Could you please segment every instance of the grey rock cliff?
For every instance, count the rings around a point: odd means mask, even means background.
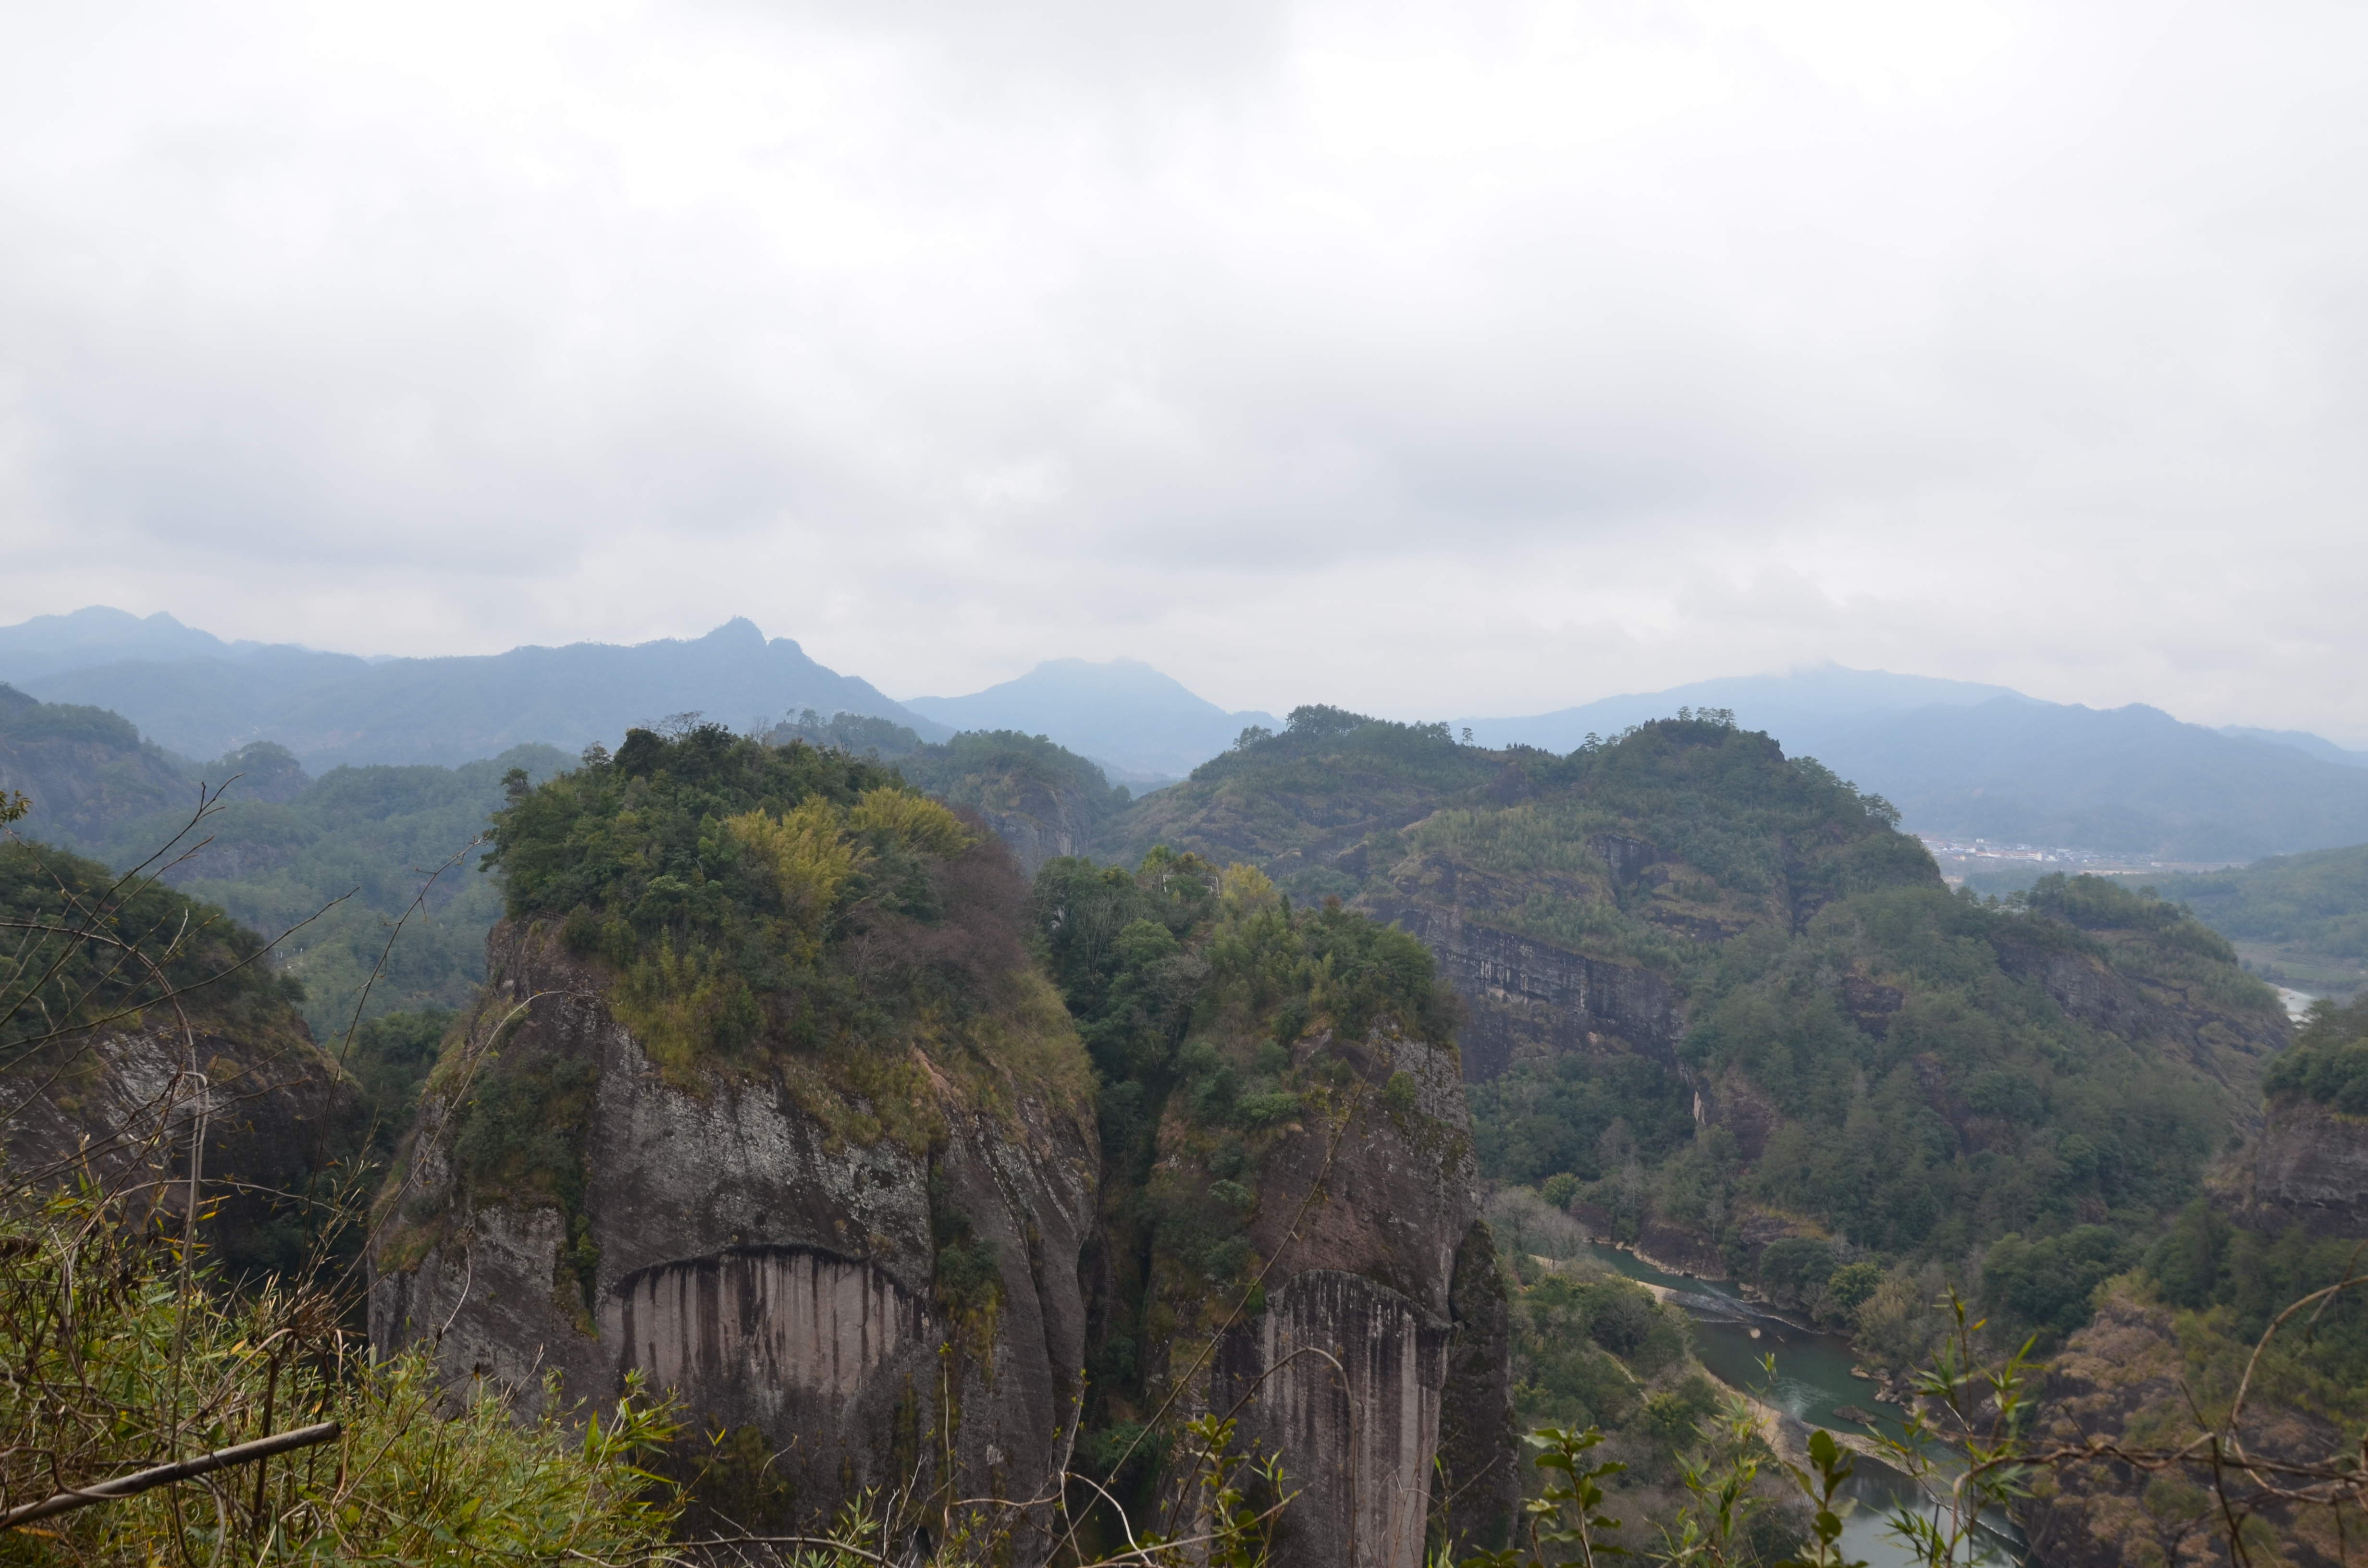
[[[1088,1115],[1017,1083],[1008,1114],[992,1115],[941,1094],[942,1137],[926,1150],[837,1135],[780,1081],[715,1081],[696,1094],[666,1082],[602,997],[599,976],[537,935],[504,924],[492,937],[492,1013],[523,1006],[525,1020],[500,1049],[564,1058],[597,1072],[575,1234],[557,1203],[500,1200],[472,1206],[452,1179],[450,1088],[425,1107],[402,1201],[415,1220],[381,1251],[370,1299],[370,1337],[381,1353],[424,1342],[455,1386],[487,1379],[533,1410],[543,1374],[556,1369],[566,1400],[613,1398],[632,1370],[680,1395],[686,1414],[706,1430],[754,1428],[790,1494],[777,1512],[809,1523],[866,1487],[1021,1499],[1042,1495],[1067,1459],[1085,1338],[1077,1260],[1093,1218],[1097,1142]],[[1001,1299],[988,1313],[951,1313],[933,1294],[932,1181],[940,1205],[994,1249]]]
[[[1505,1301],[1478,1197],[1468,1117],[1455,1053],[1385,1032],[1356,1046],[1308,1042],[1349,1060],[1365,1084],[1378,1089],[1404,1073],[1412,1100],[1365,1096],[1343,1131],[1312,1128],[1269,1157],[1251,1242],[1269,1259],[1267,1311],[1223,1337],[1206,1394],[1211,1409],[1242,1409],[1243,1437],[1283,1456],[1293,1502],[1277,1561],[1287,1568],[1348,1563],[1416,1568],[1433,1528],[1465,1540],[1488,1533],[1486,1506],[1513,1466]],[[1440,1485],[1441,1460],[1458,1483],[1477,1482],[1457,1513]]]
[[[202,1130],[199,1168],[212,1244],[240,1265],[255,1228],[268,1222],[275,1204],[350,1141],[358,1111],[350,1083],[290,1011],[248,1031],[198,1025],[188,1032],[152,1019],[141,1027],[100,1031],[63,1064],[31,1064],[0,1074],[0,1162],[13,1179],[57,1185],[90,1178],[107,1188],[177,1212],[184,1204],[191,1148]]]
[[[2368,1120],[2343,1115],[2302,1096],[2281,1096],[2268,1103],[2266,1125],[2255,1152],[2251,1190],[2239,1218],[2250,1228],[2271,1233],[2297,1222],[2316,1235],[2368,1236]]]
[[[1670,983],[1641,967],[1599,960],[1468,920],[1460,907],[1391,899],[1372,905],[1375,917],[1395,922],[1431,948],[1444,977],[1468,1005],[1469,1016],[1461,1034],[1464,1076],[1475,1084],[1499,1077],[1517,1061],[1544,1059],[1568,1051],[1633,1051],[1678,1065],[1677,1047],[1686,1028],[1683,1002]]]
[[[984,793],[974,807],[1011,851],[1024,877],[1031,881],[1044,863],[1053,858],[1085,854],[1095,824],[1090,805],[1078,790],[1054,786],[1025,776],[998,781],[1001,788]]]

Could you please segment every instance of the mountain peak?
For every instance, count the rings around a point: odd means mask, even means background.
[[[959,698],[911,698],[905,706],[962,730],[1012,730],[1042,734],[1131,778],[1176,778],[1229,746],[1247,724],[1279,727],[1274,717],[1259,711],[1230,713],[1144,661],[1125,657],[1099,662],[1064,656],[1041,662],[1026,675]]]

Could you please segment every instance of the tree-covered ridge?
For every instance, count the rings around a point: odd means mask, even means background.
[[[1999,1320],[2056,1330],[2084,1319],[2090,1287],[2130,1262],[2187,1202],[2285,1028],[2272,993],[2242,972],[2226,943],[2170,903],[2095,879],[2054,879],[2004,905],[1952,893],[1888,805],[1713,712],[1653,722],[1563,756],[1461,747],[1440,727],[1384,725],[1305,710],[1292,733],[1247,743],[1168,795],[1176,847],[1216,854],[1224,833],[1256,847],[1278,883],[1441,931],[1491,928],[1610,966],[1589,983],[1665,999],[1665,1032],[1600,1000],[1586,1039],[1513,1056],[1509,1069],[1469,1086],[1483,1173],[1503,1181],[1548,1182],[1628,1239],[1645,1236],[1752,1280],[1770,1243],[1794,1238],[1816,1255],[1770,1288],[1802,1307],[1866,1330],[1871,1354],[1904,1366],[1925,1348],[1930,1301],[1950,1268],[2005,1239],[1993,1294]],[[1499,1003],[1475,992],[1476,1029],[1510,1005]]]
[[[619,979],[611,1002],[670,1074],[696,1075],[703,1066],[905,1037],[922,1017],[961,1017],[994,1004],[1005,981],[1028,967],[1017,924],[1021,896],[1007,856],[981,832],[874,761],[799,742],[780,747],[704,725],[673,737],[632,730],[612,758],[595,748],[581,767],[533,788],[518,775],[513,802],[494,816],[492,865],[502,879],[511,919],[552,921],[569,951],[606,965]]]
[[[85,1059],[91,1029],[173,1027],[176,1006],[200,1028],[236,1034],[255,1043],[310,1044],[292,1004],[302,996],[302,983],[271,970],[260,938],[220,909],[148,879],[124,879],[101,863],[41,846],[0,842],[0,923],[6,938],[0,962],[0,1070],[26,1068],[68,1052]]]
[[[17,831],[83,853],[91,853],[116,824],[129,817],[177,809],[185,821],[197,794],[185,760],[142,740],[134,727],[117,714],[91,706],[40,703],[0,683],[0,790],[28,796],[32,809]]]
[[[2262,1083],[2266,1096],[2294,1096],[2324,1104],[2344,1115],[2368,1118],[2368,994],[2343,1006],[2323,999],[2314,1005],[2292,1048],[2272,1061]]]
[[[365,1018],[420,1007],[455,1008],[466,1005],[484,978],[484,936],[502,911],[501,892],[475,872],[482,854],[467,852],[507,799],[504,779],[518,769],[539,780],[573,765],[574,759],[550,746],[520,746],[495,758],[454,767],[380,766],[336,768],[308,781],[280,748],[261,743],[216,766],[213,783],[238,774],[240,781],[189,841],[194,847],[165,869],[174,885],[227,909],[238,921],[274,937],[292,932],[276,956],[279,966],[305,983],[305,1016],[322,1040],[344,1034],[370,985]],[[187,812],[142,815],[114,829],[104,841],[103,853],[119,866],[138,863],[182,826]],[[388,928],[398,918],[404,922],[391,948]],[[247,786],[268,780],[260,799]]]
[[[1640,963],[1675,975],[1691,974],[1717,944],[1762,926],[1793,930],[1835,898],[1884,886],[1937,886],[1940,879],[1918,843],[1896,832],[1896,814],[1881,799],[1863,796],[1810,759],[1788,759],[1768,736],[1738,730],[1720,716],[1657,722],[1561,757],[1515,751],[1485,801],[1441,810],[1396,835],[1375,835],[1360,856],[1367,896],[1452,900],[1469,918],[1581,951]]]
[[[1354,892],[1354,882],[1340,883],[1324,858],[1376,829],[1399,826],[1478,790],[1503,770],[1496,756],[1455,744],[1445,725],[1409,725],[1374,720],[1329,707],[1308,706],[1292,710],[1289,727],[1278,735],[1247,731],[1233,750],[1200,766],[1187,781],[1151,795],[1105,829],[1097,845],[1098,854],[1131,865],[1157,844],[1187,846],[1224,862],[1238,860],[1259,866],[1302,898]]]
[[[1102,820],[1125,811],[1132,798],[1126,785],[1110,786],[1100,767],[1040,735],[1030,736],[1013,731],[960,733],[943,744],[920,744],[895,760],[898,770],[907,782],[951,804],[993,812],[1026,809],[1030,784],[1080,801],[1092,820]]]
[[[1384,1041],[1410,1040],[1417,1051],[1451,1052],[1458,1004],[1436,977],[1432,955],[1408,935],[1329,901],[1297,906],[1257,869],[1156,848],[1133,871],[1072,858],[1052,861],[1039,873],[1034,896],[1036,943],[1094,1058],[1104,1153],[1103,1211],[1113,1290],[1100,1314],[1084,1449],[1088,1463],[1112,1467],[1133,1448],[1121,1484],[1144,1483],[1153,1449],[1135,1441],[1170,1379],[1186,1372],[1190,1348],[1237,1312],[1254,1316],[1264,1305],[1254,1281],[1264,1261],[1253,1235],[1291,1217],[1265,1213],[1264,1176],[1280,1150],[1338,1134],[1355,1114],[1389,1118],[1441,1145],[1460,1135],[1430,1124]]]

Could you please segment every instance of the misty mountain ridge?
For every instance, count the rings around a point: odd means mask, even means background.
[[[108,710],[130,720],[151,743],[184,756],[221,756],[259,741],[283,745],[314,774],[342,764],[468,762],[522,744],[613,744],[627,728],[692,710],[734,728],[761,729],[809,709],[901,728],[928,742],[974,730],[1043,736],[1135,787],[1175,779],[1229,749],[1247,728],[1280,728],[1264,711],[1228,712],[1143,661],[1057,659],[977,693],[894,701],[866,681],[828,669],[740,617],[697,639],[520,648],[493,655],[370,660],[283,644],[225,642],[172,619],[96,608],[0,628],[0,676],[40,699]],[[1724,677],[1529,716],[1457,721],[1481,746],[1529,745],[1557,753],[1681,709],[1721,710],[1894,801],[1917,831],[2192,860],[2237,860],[2368,841],[2368,757],[2305,732],[2197,726],[2142,704],[2105,710],[2039,700],[2004,687],[1826,664],[1782,675]]]
[[[2306,732],[2205,728],[2141,703],[2106,710],[2045,701],[2000,687],[1827,665],[1783,675],[1720,678],[1648,694],[1633,694],[1529,718],[1459,721],[1481,745],[1529,744],[1558,752],[1685,706],[1732,710],[1738,725],[1775,735],[1790,756],[1808,756],[1893,801],[1914,831],[2191,860],[2233,860],[2368,842],[2368,758]]]
[[[1476,744],[1487,746],[1523,744],[1566,755],[1593,733],[1608,738],[1630,727],[1674,713],[1679,707],[1731,710],[1742,727],[1768,732],[1796,751],[1801,732],[1820,732],[1838,720],[1934,706],[1968,707],[2000,699],[2036,704],[2040,701],[2001,686],[1844,666],[1830,662],[1786,673],[1714,678],[1652,692],[1622,694],[1542,714],[1510,718],[1466,718],[1453,722],[1457,731],[1469,727]]]
[[[268,644],[251,641],[227,642],[202,631],[188,627],[167,613],[160,612],[142,618],[108,607],[92,606],[63,615],[37,616],[18,624],[0,628],[0,677],[18,683],[42,675],[130,660],[174,660],[196,657],[240,657],[264,649]]]
[[[908,698],[904,706],[957,730],[1012,731],[1041,734],[1102,765],[1113,782],[1153,783],[1182,778],[1203,761],[1228,749],[1248,726],[1277,729],[1281,721],[1260,710],[1228,712],[1144,662],[1121,658],[1101,663],[1066,657],[1042,662],[1027,675],[962,698]]]
[[[2220,726],[2219,733],[2234,738],[2297,748],[2321,759],[2356,767],[2368,767],[2368,751],[2349,750],[2312,733],[2291,730],[2275,730],[2237,725]]]
[[[665,639],[631,646],[586,642],[559,647],[523,646],[500,654],[372,660],[294,647],[228,644],[164,618],[84,613],[78,640],[40,621],[0,630],[0,676],[43,701],[98,707],[121,714],[158,744],[188,756],[216,756],[261,739],[285,745],[315,772],[342,764],[409,763],[456,765],[533,742],[576,749],[596,742],[612,744],[626,728],[691,710],[735,726],[767,723],[807,707],[891,719],[934,741],[952,732],[898,705],[867,682],[821,666],[790,639],[767,639],[752,621],[737,617],[698,640]],[[61,656],[92,660],[71,668],[55,667]],[[169,649],[212,649],[164,657]]]

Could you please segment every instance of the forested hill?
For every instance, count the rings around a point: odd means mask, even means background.
[[[768,638],[746,619],[734,619],[700,638],[660,640],[632,646],[580,643],[561,647],[519,647],[496,655],[368,660],[290,647],[164,659],[153,652],[120,662],[26,676],[17,684],[49,701],[100,706],[123,715],[160,744],[192,756],[211,756],[259,738],[285,745],[314,771],[341,764],[454,764],[490,757],[518,744],[541,743],[576,752],[588,744],[615,744],[629,725],[654,725],[684,710],[704,710],[708,718],[736,728],[806,706],[887,717],[939,739],[951,732],[902,708],[868,683],[821,666],[789,638]]]
[[[2368,844],[2269,858],[2240,869],[2197,875],[2165,877],[2159,884],[2163,895],[2190,905],[2201,919],[2233,940],[2260,973],[2317,993],[2347,997],[2368,983]]]
[[[1241,746],[1111,824],[1101,848],[1123,860],[1155,842],[1258,865],[1298,899],[1334,897],[1396,921],[1429,942],[1472,1012],[1463,1034],[1485,1175],[1555,1186],[1597,1224],[1683,1267],[1753,1276],[1775,1249],[1774,1292],[1843,1317],[1882,1288],[1869,1352],[1901,1366],[1922,1347],[1938,1267],[2011,1234],[2015,1276],[1995,1279],[2000,1319],[2061,1332],[2085,1314],[2089,1288],[2123,1266],[2197,1189],[2204,1164],[2257,1101],[2260,1062],[2287,1039],[2274,994],[2241,971],[2226,942],[2172,905],[2092,880],[2054,880],[2011,904],[1952,894],[1888,806],[1716,713],[1654,722],[1567,756],[1459,745],[1444,727],[1384,724],[1331,709],[1301,709],[1285,733]]]

